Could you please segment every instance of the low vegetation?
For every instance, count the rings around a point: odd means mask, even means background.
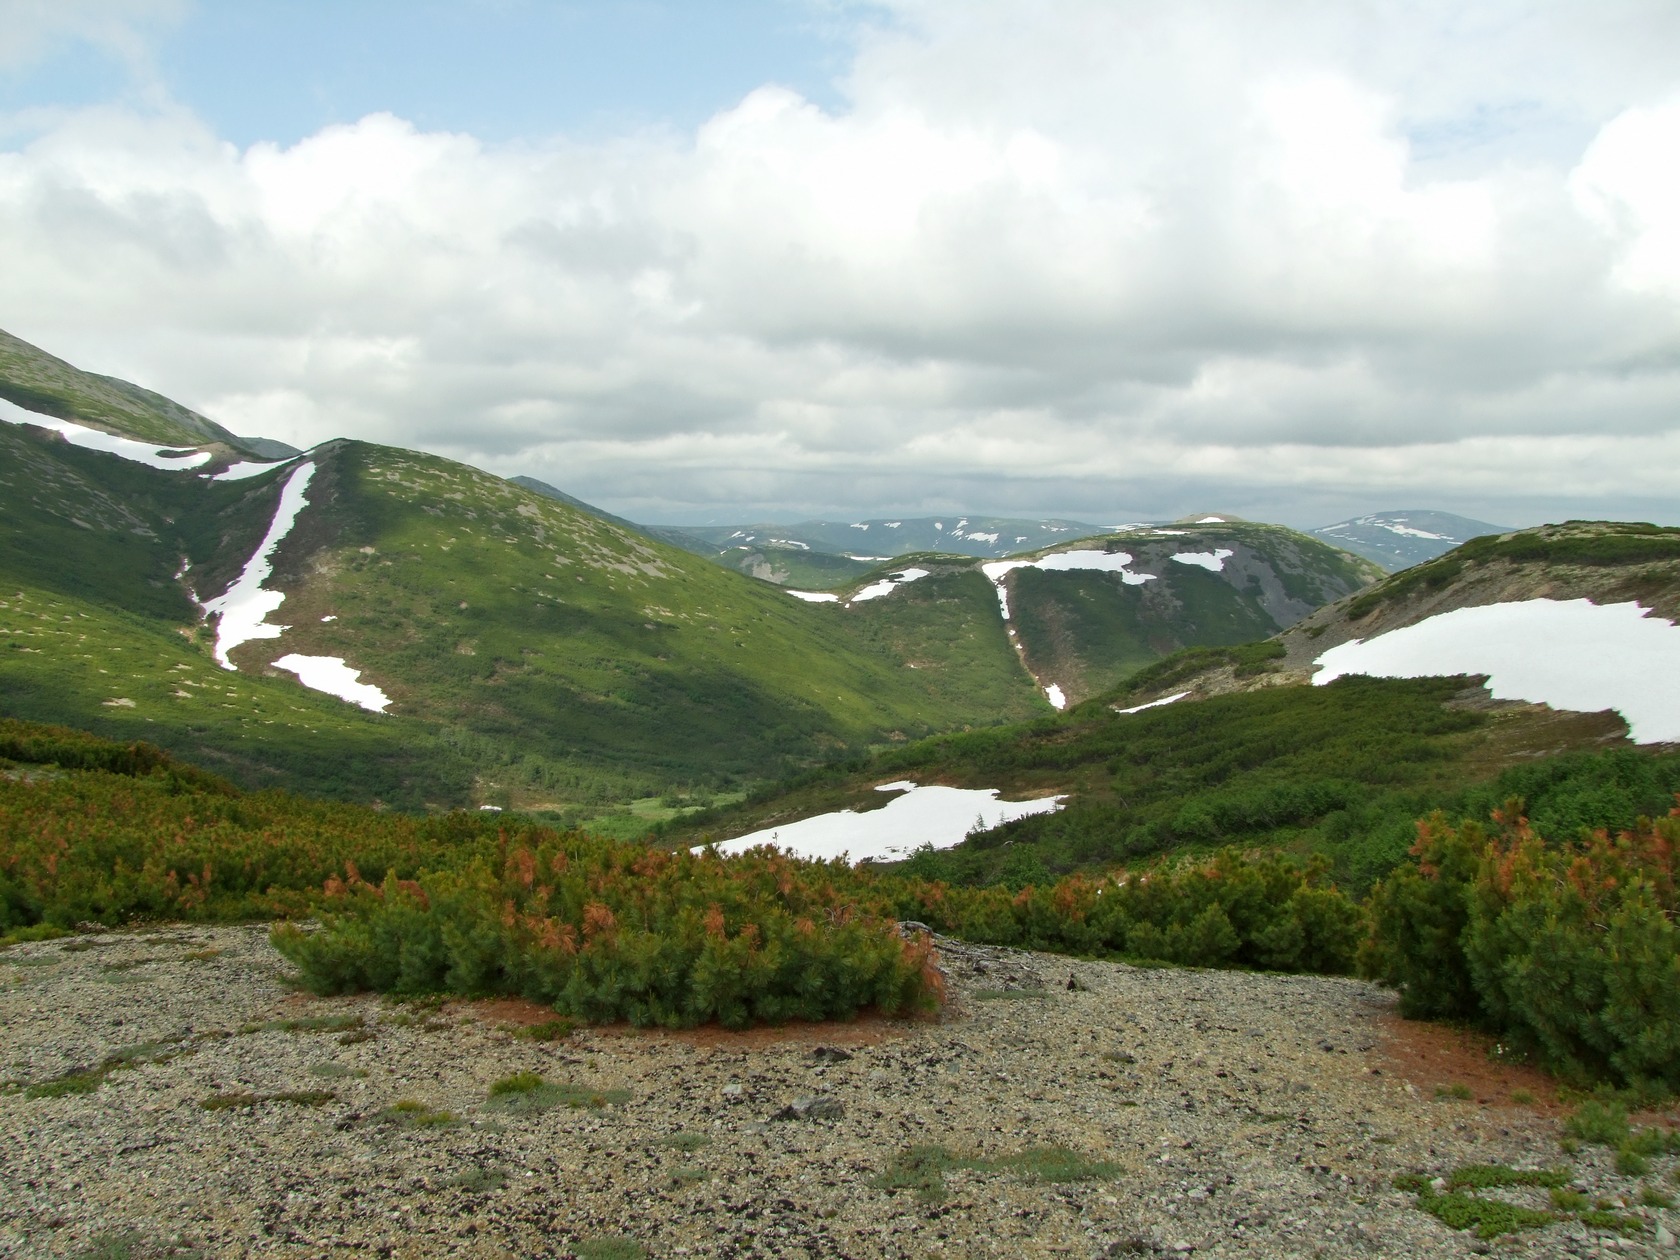
[[[1680,1091],[1680,985],[1676,854],[1680,817],[1627,818],[1673,784],[1677,760],[1625,752],[1565,758],[1507,773],[1493,786],[1531,789],[1544,830],[1514,802],[1483,823],[1437,811],[1413,826],[1414,847],[1362,900],[1336,880],[1333,861],[1262,844],[1232,845],[1022,883],[961,883],[929,875],[927,854],[895,869],[797,860],[766,848],[726,860],[709,851],[671,851],[472,812],[419,818],[265,792],[247,794],[144,745],[111,746],[82,734],[10,723],[0,730],[0,935],[35,939],[88,921],[286,919],[273,938],[316,993],[374,990],[423,1001],[414,1021],[425,1027],[440,993],[520,995],[550,1005],[560,1017],[529,1035],[562,1038],[576,1021],[731,1025],[927,1009],[942,996],[928,938],[898,929],[905,919],[978,942],[1191,965],[1371,975],[1397,987],[1407,1014],[1472,1021],[1566,1078],[1659,1094]],[[331,1033],[342,1042],[372,1035],[354,1015],[278,1021],[240,1032]],[[1152,730],[1102,764],[1113,775],[1189,724]],[[30,1087],[59,1093],[94,1088],[123,1060]],[[992,744],[1019,771],[1051,743]],[[1216,818],[1211,802],[1245,800],[1226,785],[1183,799]],[[1347,765],[1361,745],[1318,740],[1309,723],[1297,747],[1335,749]],[[1635,1167],[1651,1139],[1617,1139],[1620,1160]],[[1226,723],[1231,749],[1245,748],[1240,710]],[[961,737],[984,753],[986,737]]]

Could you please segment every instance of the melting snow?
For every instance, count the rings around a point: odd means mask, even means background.
[[[851,523],[850,528],[866,531],[871,527],[866,523]]]
[[[305,503],[304,494],[316,466],[311,462],[304,462],[286,480],[275,515],[267,533],[241,574],[222,595],[203,604],[205,615],[219,615],[214,656],[225,669],[235,669],[228,656],[232,649],[249,640],[277,638],[286,627],[265,624],[265,618],[285,600],[283,593],[263,590],[260,585],[271,573],[273,552],[289,531]]]
[[[1181,692],[1149,702],[1116,711],[1122,714],[1134,714],[1144,710],[1171,704],[1185,697],[1190,692]]]
[[[1447,541],[1453,541],[1449,536],[1439,534],[1411,527],[1402,523],[1377,521],[1372,523],[1399,535],[1430,540]]]
[[[1051,684],[1044,689],[1047,700],[1056,710],[1063,710],[1066,706],[1066,698],[1059,685]]]
[[[997,801],[998,791],[931,786],[919,787],[909,781],[880,786],[877,790],[903,793],[882,809],[859,814],[848,809],[757,832],[716,845],[720,853],[734,854],[768,843],[799,857],[822,860],[845,856],[855,862],[867,859],[897,860],[908,856],[926,843],[940,850],[958,845],[980,820],[988,828],[1022,817],[1059,810],[1063,796],[1018,802]]]
[[[848,602],[852,604],[878,598],[889,593],[898,586],[913,582],[929,575],[930,571],[918,568],[909,568],[873,583],[854,594]]]
[[[279,468],[292,461],[288,459],[274,462],[236,462],[220,473],[210,475],[210,479],[217,481],[231,481],[254,477],[272,469]]]
[[[838,602],[838,596],[834,594],[811,592],[789,589],[784,592],[793,597],[806,602],[815,603]]]
[[[999,539],[999,534],[995,532],[971,532],[965,535],[958,535],[973,541],[980,541],[995,545]]]
[[[358,682],[361,671],[349,668],[341,657],[316,657],[290,654],[275,660],[274,665],[278,668],[296,673],[301,683],[308,688],[330,694],[373,712],[383,712],[391,700],[375,685]]]
[[[1319,686],[1347,674],[1402,678],[1464,674],[1485,674],[1493,697],[1549,704],[1553,708],[1590,712],[1615,708],[1627,722],[1632,739],[1639,743],[1680,741],[1680,629],[1632,602],[1598,606],[1585,599],[1562,601],[1539,599],[1452,610],[1366,641],[1355,640],[1328,650],[1315,661],[1322,668],[1312,681]]]
[[[773,545],[776,545],[808,551],[812,548],[806,543],[802,541],[772,538],[768,541]]]
[[[1171,557],[1175,562],[1204,568],[1212,572],[1222,571],[1224,560],[1235,554],[1231,550],[1220,548],[1212,552],[1177,553]]]
[[[15,424],[28,424],[57,432],[71,445],[115,455],[121,458],[159,469],[177,471],[195,468],[211,460],[212,454],[206,451],[186,451],[180,454],[169,453],[179,448],[163,447],[107,433],[53,417],[44,416],[0,398],[0,420]]]
[[[1225,518],[1215,515],[1211,515],[1200,519],[1195,523],[1202,524],[1225,523]]]

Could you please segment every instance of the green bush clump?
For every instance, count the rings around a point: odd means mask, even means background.
[[[1569,843],[1549,843],[1534,832],[1515,800],[1496,815],[1492,833],[1475,823],[1452,826],[1440,813],[1420,823],[1415,863],[1401,867],[1377,888],[1371,900],[1372,930],[1361,957],[1368,973],[1400,988],[1403,1014],[1477,1020],[1570,1079],[1612,1082],[1651,1094],[1680,1092],[1680,891],[1676,880],[1680,817],[1642,821],[1616,837],[1602,832]]]
[[[403,994],[448,993],[520,995],[591,1023],[624,1019],[639,1025],[689,1026],[714,1020],[726,1026],[848,1017],[866,1006],[889,1012],[926,1009],[938,1000],[938,976],[930,965],[931,943],[902,939],[885,904],[839,864],[799,862],[767,848],[726,861],[714,854],[671,853],[578,835],[531,832],[523,845],[506,847],[498,864],[480,858],[455,871],[423,871],[416,880],[330,880],[322,914],[326,927],[312,934],[284,924],[272,934],[276,945],[299,968],[304,985],[321,994],[371,989]]]
[[[1238,966],[1332,974],[1350,971],[1365,926],[1359,905],[1331,884],[1323,858],[1302,863],[1279,854],[1250,854],[1229,848],[1201,861],[1159,863],[1098,880],[1074,875],[1050,885],[1011,892],[1007,887],[967,888],[916,880],[904,880],[895,893],[900,914],[964,939],[1026,948],[1113,954],[1202,966]]]

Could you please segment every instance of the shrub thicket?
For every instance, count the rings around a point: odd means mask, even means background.
[[[986,943],[1084,954],[1105,953],[1205,966],[1237,966],[1336,974],[1351,970],[1364,925],[1361,907],[1327,880],[1328,864],[1319,858],[1304,865],[1276,853],[1245,853],[1233,848],[1191,863],[1164,862],[1097,880],[1078,874],[1042,886],[973,888],[917,879],[891,881],[900,912],[957,937]]]
[[[1602,831],[1565,844],[1546,843],[1511,802],[1489,830],[1471,822],[1455,827],[1438,814],[1420,824],[1415,865],[1403,866],[1377,888],[1371,900],[1372,932],[1362,956],[1369,973],[1400,988],[1403,1012],[1413,1016],[1468,1018],[1480,1021],[1566,1075],[1668,1093],[1680,1091],[1680,936],[1676,868],[1680,813],[1613,835]]]
[[[492,861],[477,857],[458,871],[427,871],[414,881],[388,876],[381,887],[351,877],[329,880],[321,932],[281,927],[275,943],[300,969],[305,985],[322,994],[360,990],[522,995],[581,1019],[681,1026],[714,1021],[733,1028],[759,1022],[846,1017],[867,1006],[894,1013],[934,1005],[940,992],[928,941],[901,938],[895,922],[839,864],[800,862],[765,848],[726,860],[714,854],[672,853],[585,836],[534,832]]]

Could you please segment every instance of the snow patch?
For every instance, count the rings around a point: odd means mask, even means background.
[[[181,448],[164,447],[115,435],[25,409],[7,400],[0,399],[0,420],[15,424],[27,424],[59,433],[70,445],[110,454],[157,469],[176,471],[192,469],[210,461],[212,457],[209,451],[187,450],[173,453]]]
[[[844,856],[855,862],[867,859],[894,860],[905,858],[926,843],[939,850],[956,846],[981,822],[986,829],[1020,817],[1057,811],[1065,798],[1058,796],[1018,802],[998,801],[998,790],[961,789],[934,785],[922,787],[906,782],[880,786],[877,790],[902,792],[884,807],[861,814],[847,809],[763,830],[715,845],[720,854],[737,854],[767,843],[803,859],[827,860]]]
[[[271,574],[273,552],[290,530],[305,503],[304,493],[314,472],[314,462],[304,462],[290,475],[283,486],[278,507],[267,533],[239,576],[222,595],[202,604],[205,615],[219,616],[214,657],[226,670],[236,669],[228,657],[232,649],[249,640],[278,638],[286,627],[266,624],[264,619],[284,601],[283,593],[263,590],[261,585]]]
[[[819,603],[838,602],[839,597],[835,594],[812,592],[788,589],[785,593],[797,599],[811,603]]]
[[[1199,519],[1196,523],[1203,524],[1226,523],[1225,518],[1217,515],[1211,515]]]
[[[1175,553],[1171,558],[1174,562],[1201,567],[1211,572],[1220,572],[1226,559],[1235,554],[1229,549],[1220,548],[1210,552]]]
[[[1066,706],[1066,698],[1058,684],[1050,684],[1044,688],[1046,699],[1056,710],[1063,710]]]
[[[897,587],[908,584],[929,575],[930,571],[918,568],[908,568],[867,586],[852,596],[848,603],[853,604],[882,597]]]
[[[274,661],[275,667],[295,673],[303,685],[311,689],[327,693],[373,712],[383,712],[391,701],[376,685],[358,682],[361,671],[349,668],[341,657],[318,657],[290,654]]]
[[[1613,709],[1622,714],[1636,743],[1680,742],[1680,629],[1633,602],[1597,606],[1585,599],[1563,601],[1538,599],[1452,610],[1366,641],[1354,640],[1325,651],[1315,662],[1321,668],[1311,681],[1320,686],[1346,674],[1401,678],[1471,674],[1488,675],[1488,690],[1496,698],[1548,704],[1553,708],[1585,712]]]
[[[221,472],[209,475],[209,479],[220,482],[247,479],[291,463],[291,459],[271,462],[254,462],[248,461],[236,462]]]
[[[1399,522],[1376,521],[1371,523],[1396,534],[1408,537],[1440,541],[1454,541],[1448,536],[1439,534],[1415,528]]]
[[[1121,714],[1134,714],[1149,709],[1171,704],[1187,696],[1190,692],[1181,692],[1135,706],[1117,710]]]

